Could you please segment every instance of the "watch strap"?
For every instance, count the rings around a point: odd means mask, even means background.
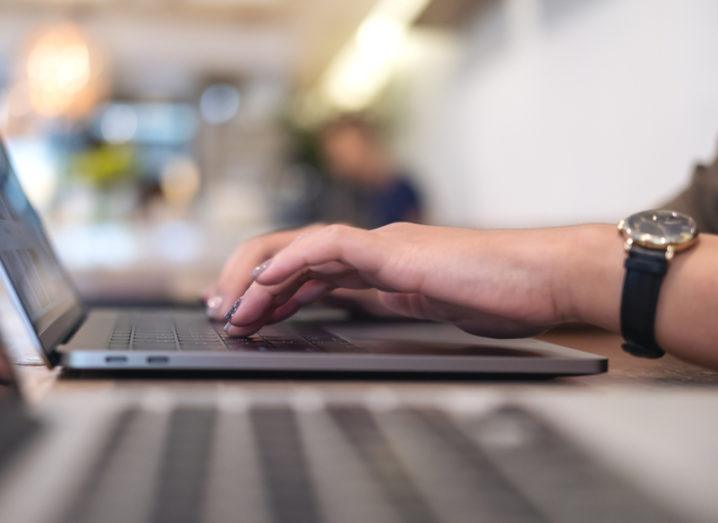
[[[624,339],[623,349],[636,356],[650,358],[659,358],[665,354],[664,350],[657,344],[655,337],[655,322],[658,299],[662,281],[668,266],[664,251],[652,250],[633,245],[629,252],[624,264],[626,269],[622,295],[621,312],[621,332]]]

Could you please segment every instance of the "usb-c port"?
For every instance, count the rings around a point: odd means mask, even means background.
[[[127,357],[125,356],[106,356],[105,358],[105,362],[108,363],[112,364],[123,363],[127,363]]]
[[[167,364],[169,361],[169,357],[165,356],[147,356],[146,360],[148,364]]]

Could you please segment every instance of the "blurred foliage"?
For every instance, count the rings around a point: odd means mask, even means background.
[[[136,177],[137,171],[136,155],[133,147],[128,145],[116,145],[102,144],[93,148],[74,153],[69,160],[69,171],[71,175],[92,186],[99,189],[109,189],[113,186],[119,184]]]

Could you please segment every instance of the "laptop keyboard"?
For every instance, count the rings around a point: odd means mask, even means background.
[[[524,409],[509,407],[457,419],[439,408],[403,407],[375,410],[357,402],[297,410],[288,404],[250,405],[234,411],[207,406],[181,407],[167,413],[131,409],[120,416],[101,455],[62,521],[66,523],[140,521],[168,523],[225,521],[315,523],[326,521],[420,522],[542,522],[609,521],[656,522],[680,520],[660,509],[656,502],[585,453],[545,421]]]
[[[268,326],[262,329],[261,333],[245,338],[229,338],[219,326],[212,325],[201,313],[191,312],[166,313],[162,312],[143,311],[119,314],[107,346],[110,350],[159,351],[197,351],[236,350],[268,352],[274,351],[305,352],[352,352],[357,350],[355,346],[346,340],[331,334],[316,326],[304,325],[289,326],[285,325]]]
[[[289,407],[266,407],[251,410],[249,418],[257,447],[257,453],[261,470],[265,471],[265,480],[267,488],[267,505],[272,508],[273,519],[277,521],[318,522],[322,520],[321,513],[302,442],[300,428],[294,412]]]

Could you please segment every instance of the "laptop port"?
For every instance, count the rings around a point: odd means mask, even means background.
[[[167,364],[169,361],[169,357],[165,356],[147,356],[146,360],[148,364]]]
[[[105,362],[110,364],[127,363],[127,357],[125,356],[106,356],[105,358]]]

